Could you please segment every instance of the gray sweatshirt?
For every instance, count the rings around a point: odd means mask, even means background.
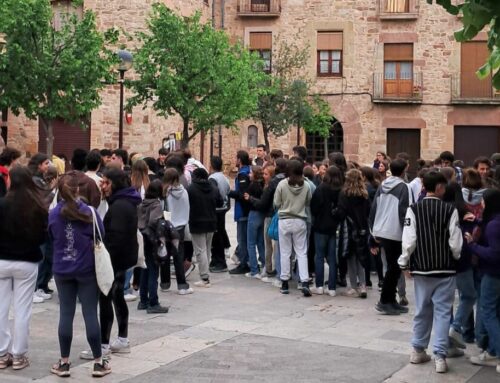
[[[190,207],[188,195],[186,189],[181,185],[169,188],[167,195],[167,209],[171,214],[171,221],[174,227],[179,227],[187,225],[189,221]]]
[[[309,206],[312,194],[311,189],[306,182],[301,186],[290,186],[288,182],[288,177],[278,184],[274,197],[274,204],[277,209],[278,207],[278,213],[279,219],[302,219],[307,220],[307,216],[306,207]]]

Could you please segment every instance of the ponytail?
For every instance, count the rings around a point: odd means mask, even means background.
[[[61,210],[61,215],[65,218],[70,221],[81,221],[87,223],[91,223],[93,220],[91,215],[80,211],[78,207],[78,182],[77,178],[73,175],[63,175],[60,179],[58,184],[58,188],[59,194],[65,203]]]

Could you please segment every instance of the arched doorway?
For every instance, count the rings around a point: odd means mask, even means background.
[[[321,161],[328,157],[328,153],[335,152],[343,152],[343,129],[341,123],[332,116],[332,119],[329,137],[326,138],[326,146],[325,143],[325,139],[314,133],[306,133],[306,144],[309,162]],[[326,147],[326,154],[325,151],[325,145]]]

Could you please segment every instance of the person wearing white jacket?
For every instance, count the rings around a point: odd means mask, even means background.
[[[441,199],[445,192],[447,182],[443,174],[435,171],[431,171],[423,177],[423,183],[427,193],[426,197],[420,202],[409,207],[405,217],[402,241],[402,253],[397,262],[402,269],[409,269],[414,278],[415,302],[415,315],[413,325],[412,351],[410,359],[410,363],[417,364],[428,362],[431,358],[425,351],[429,343],[434,320],[434,338],[433,351],[435,355],[436,372],[443,373],[448,370],[446,359],[449,344],[448,333],[456,287],[455,278],[457,266],[457,261],[460,257],[463,240],[457,210],[450,204],[445,203]]]

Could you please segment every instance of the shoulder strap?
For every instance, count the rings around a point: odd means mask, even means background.
[[[97,222],[96,213],[93,207],[91,206],[89,206],[92,214],[93,220],[93,235],[94,245],[97,245],[97,242],[102,242],[102,234],[101,234],[99,226]],[[97,239],[96,235],[96,231],[97,231],[98,237]]]

